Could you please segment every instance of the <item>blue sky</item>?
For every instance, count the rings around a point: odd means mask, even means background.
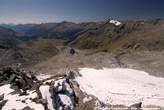
[[[66,20],[67,21],[79,22],[88,21],[98,21],[106,19],[109,17],[111,17],[119,19],[135,19],[156,18],[163,18],[164,16],[164,0],[0,0],[0,23],[32,23],[53,22],[58,22]]]

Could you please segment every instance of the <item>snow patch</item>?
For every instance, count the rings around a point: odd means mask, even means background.
[[[83,103],[84,103],[88,102],[92,100],[92,97],[90,96],[88,97],[84,97],[83,99]]]
[[[74,109],[74,106],[70,97],[66,95],[62,94],[59,94],[60,100],[65,106],[66,108],[70,108],[72,110]]]
[[[79,84],[82,91],[87,93],[87,94],[96,96],[99,100],[107,104],[114,104],[112,105],[120,104],[129,106],[130,105],[138,102],[142,102],[144,106],[149,105],[153,105],[164,106],[164,82],[164,78],[154,77],[156,76],[151,76],[147,73],[143,71],[140,71],[132,69],[122,69],[124,68],[109,69],[105,68],[101,70],[98,70],[90,68],[80,68],[80,71],[79,71],[82,76],[81,77],[77,77],[76,80]]]
[[[22,109],[27,106],[28,106],[33,109],[38,110],[44,110],[44,106],[42,104],[38,104],[32,101],[31,99],[33,99],[37,97],[37,95],[36,91],[27,91],[28,95],[25,95],[19,96],[19,94],[10,94],[15,91],[14,90],[10,88],[10,84],[5,84],[7,85],[0,86],[0,95],[4,94],[4,100],[8,100],[4,106],[3,106],[2,110],[21,109]],[[60,98],[59,99],[59,101],[56,101],[59,108],[63,109],[63,107],[66,108],[74,109],[74,100],[72,96],[74,93],[74,92],[66,80],[67,79],[62,79],[55,81],[54,88],[55,88],[57,93],[56,92],[56,97]],[[47,107],[48,107],[49,110],[55,110],[54,107],[53,102],[52,95],[50,91],[50,85],[44,85],[44,84],[39,87],[42,97],[42,99],[46,99],[48,103]]]
[[[53,102],[51,94],[49,90],[50,90],[50,86],[46,85],[42,85],[44,86],[40,86],[40,88],[39,88],[42,95],[42,98],[47,100],[48,102],[48,108],[51,110],[53,110],[54,106],[53,108]]]
[[[53,75],[45,74],[40,74],[36,76],[38,80],[43,80],[48,78],[52,76]]]
[[[121,22],[115,20],[111,20],[108,22],[117,26],[121,25]]]
[[[20,96],[17,94],[12,95],[11,92],[15,91],[9,87],[11,86],[8,84],[7,85],[1,86],[0,89],[0,94],[4,94],[4,100],[8,100],[6,104],[4,105],[6,106],[3,106],[2,110],[6,110],[17,109],[22,109],[27,106],[28,106],[35,109],[36,110],[44,110],[44,108],[41,104],[37,104],[31,101],[30,98],[34,98],[38,95],[35,93],[32,92],[34,91],[28,91],[29,95],[25,96]],[[25,103],[22,102],[24,99]]]

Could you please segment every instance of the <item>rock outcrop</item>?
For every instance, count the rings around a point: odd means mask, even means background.
[[[52,76],[49,78],[41,80],[37,79],[37,77],[32,72],[28,72],[22,69],[18,68],[8,67],[6,67],[1,69],[0,74],[0,89],[5,89],[7,90],[0,91],[0,108],[3,110],[3,106],[5,110],[6,109],[12,109],[31,110],[73,110],[76,106],[78,103],[78,99],[73,87],[73,84],[71,83],[71,79],[70,75],[64,75]],[[20,108],[11,108],[9,105],[12,103],[21,103],[21,104]],[[13,98],[12,100],[9,98]]]

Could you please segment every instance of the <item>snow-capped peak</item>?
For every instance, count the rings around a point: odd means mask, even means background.
[[[116,26],[122,25],[120,24],[122,23],[116,20],[110,20],[109,23],[114,24]]]

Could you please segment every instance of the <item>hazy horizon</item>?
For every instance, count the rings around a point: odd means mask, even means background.
[[[164,1],[162,0],[123,0],[71,0],[20,0],[0,0],[0,24],[36,24],[54,22],[68,21],[73,22],[81,22],[98,21],[102,21],[110,17],[112,18],[119,19],[147,19],[160,18],[164,18],[164,6],[163,8]]]

